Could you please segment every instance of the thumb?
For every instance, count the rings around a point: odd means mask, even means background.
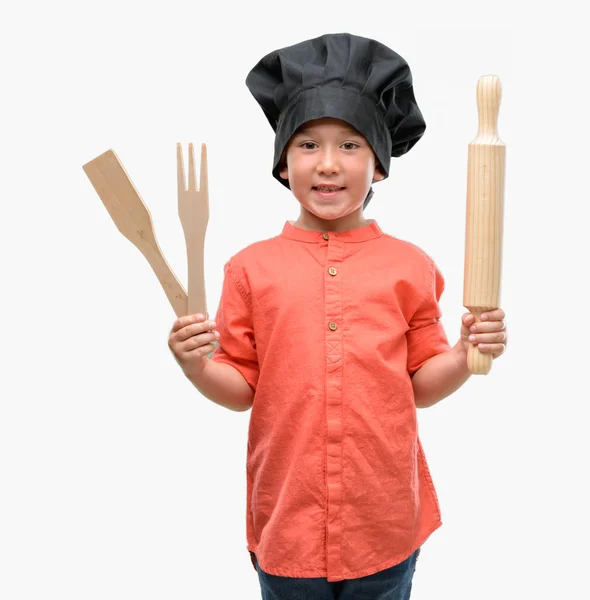
[[[475,321],[475,316],[470,313],[465,313],[462,317],[461,336],[468,336],[470,333],[469,329]]]

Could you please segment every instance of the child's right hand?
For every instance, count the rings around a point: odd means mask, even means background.
[[[206,355],[212,352],[216,347],[211,343],[219,338],[219,332],[215,330],[215,322],[207,320],[203,314],[196,314],[181,317],[175,321],[170,332],[168,344],[176,360],[186,374],[192,374],[199,373],[204,368],[206,361]]]

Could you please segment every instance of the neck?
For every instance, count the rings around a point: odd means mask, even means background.
[[[362,212],[362,207],[358,210],[343,217],[332,219],[323,219],[313,214],[301,207],[299,218],[291,224],[297,227],[307,230],[324,232],[328,231],[341,232],[362,227],[369,225],[371,221],[365,219]]]

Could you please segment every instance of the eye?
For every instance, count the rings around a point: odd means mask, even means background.
[[[299,147],[301,147],[307,150],[313,150],[316,145],[314,142],[307,141],[300,144]]]
[[[353,142],[346,142],[342,145],[344,146],[346,150],[354,150],[354,149],[359,147],[359,145]]]

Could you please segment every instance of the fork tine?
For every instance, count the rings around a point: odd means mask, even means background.
[[[203,143],[201,146],[201,153],[200,174],[200,178],[199,185],[200,183],[199,191],[204,193],[208,193],[208,180],[207,157],[207,151],[206,144]]]
[[[195,166],[194,151],[193,144],[189,142],[189,178],[188,191],[197,191]]]
[[[186,179],[184,170],[184,166],[182,148],[180,143],[177,143],[177,171],[178,191],[186,191]]]

